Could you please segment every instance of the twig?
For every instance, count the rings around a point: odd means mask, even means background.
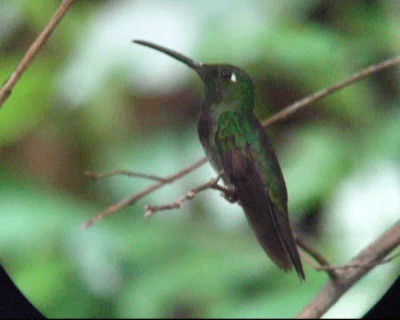
[[[329,262],[315,249],[296,236],[295,239],[297,244],[302,250],[306,252],[316,260],[320,266],[315,266],[317,267],[311,266],[315,269],[322,268],[329,266],[330,266]],[[336,271],[331,269],[324,269],[332,280],[337,278]]]
[[[400,256],[400,254],[398,253],[397,253],[392,256],[388,258],[377,261],[376,262],[363,264],[359,263],[348,264],[340,266],[335,266],[329,265],[316,267],[316,270],[319,271],[340,270],[345,270],[353,268],[364,268],[373,267],[391,262],[392,261],[396,258]]]
[[[134,177],[157,181],[162,182],[168,182],[168,179],[152,175],[134,172],[133,171],[121,170],[113,170],[113,171],[105,173],[96,173],[89,171],[85,171],[84,174],[89,177],[95,179],[101,179],[115,175],[124,175],[130,177]]]
[[[128,198],[125,199],[110,206],[105,210],[96,216],[82,224],[81,228],[85,229],[91,226],[92,224],[106,216],[111,215],[124,208],[128,206],[133,204],[143,197],[150,193],[151,193],[165,185],[173,182],[193,171],[202,165],[207,161],[204,157],[203,159],[199,160],[191,165],[182,170],[177,173],[173,174],[166,178],[166,181],[161,181],[154,184],[150,186],[138,193],[134,194]]]
[[[313,257],[316,262],[320,265],[313,264],[309,259],[307,262],[314,270],[319,271],[325,271],[329,276],[332,280],[336,280],[337,276],[336,271],[339,270],[345,270],[353,268],[360,268],[375,267],[375,266],[388,263],[392,261],[396,258],[400,256],[400,253],[395,254],[391,257],[370,263],[365,264],[357,263],[342,265],[336,265],[338,266],[330,265],[329,263],[317,250],[306,243],[301,239],[296,236],[295,235],[295,239],[298,247],[302,249],[306,253]],[[304,258],[309,257],[304,255]]]
[[[327,88],[321,90],[303,99],[288,106],[270,118],[262,122],[262,126],[266,127],[276,122],[286,118],[297,111],[314,102],[326,96],[368,76],[400,63],[400,57],[395,57],[371,66],[355,74],[349,78],[339,83]],[[90,226],[95,222],[110,214],[112,214],[134,203],[139,199],[148,194],[162,187],[165,183],[160,182],[149,187],[138,193],[134,194],[128,198],[121,201],[109,207],[104,211],[92,219],[84,223],[82,227],[86,228]],[[195,163],[187,168],[194,167],[188,172],[184,169],[178,172],[174,175],[176,178],[172,180],[175,181],[179,179],[191,171],[196,169],[207,162],[207,158],[203,157]]]
[[[145,205],[145,210],[146,210],[144,215],[145,217],[149,217],[150,216],[156,212],[180,208],[183,204],[185,202],[192,199],[197,195],[202,192],[208,189],[220,189],[221,188],[217,188],[219,179],[220,179],[220,176],[216,177],[218,178],[212,179],[206,183],[202,184],[195,188],[187,192],[186,195],[173,202],[169,204],[161,205],[157,206]]]
[[[308,264],[312,269],[317,270],[318,266],[319,267],[310,256],[311,255],[306,254],[306,251],[302,250],[299,250],[299,254],[301,258],[301,260]]]
[[[395,65],[400,64],[400,56],[399,56],[384,61],[380,63],[371,66],[361,71],[354,74],[348,78],[343,81],[336,84],[332,86],[321,90],[284,108],[284,109],[273,116],[263,121],[262,124],[265,128],[266,127],[271,124],[284,119],[291,115],[300,109],[333,93],[352,84],[369,76],[373,74],[381,71]]]
[[[40,50],[64,15],[75,0],[63,0],[60,5],[51,18],[49,22],[30,47],[18,65],[15,70],[8,79],[0,90],[0,108],[11,93],[12,89]]]
[[[363,250],[346,265],[362,265],[362,268],[353,268],[342,270],[338,269],[336,270],[337,276],[336,280],[330,279],[307,306],[301,311],[297,318],[318,318],[324,314],[331,306],[335,304],[344,293],[356,282],[375,266],[377,262],[382,260],[386,256],[395,248],[400,244],[400,220],[399,220],[376,240]]]

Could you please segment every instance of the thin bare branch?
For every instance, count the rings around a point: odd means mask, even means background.
[[[49,22],[36,39],[32,44],[16,68],[0,90],[0,108],[11,93],[13,88],[45,43],[50,36],[52,32],[68,10],[75,0],[63,0],[60,5],[51,18]]]
[[[315,269],[321,268],[323,267],[330,266],[329,262],[315,249],[296,236],[295,239],[297,244],[303,251],[307,253],[311,256],[317,261],[320,266],[321,267],[317,267],[311,266]],[[331,269],[324,269],[327,273],[331,279],[336,279],[337,275],[336,276],[336,271]]]
[[[306,106],[323,98],[358,81],[363,79],[371,75],[379,72],[392,66],[400,64],[400,56],[399,56],[384,61],[380,63],[371,66],[361,71],[354,74],[348,78],[343,81],[336,84],[332,86],[321,90],[284,108],[284,109],[273,116],[263,121],[262,124],[265,128],[266,127],[271,124],[284,119]]]
[[[400,254],[398,253],[397,253],[392,256],[388,258],[376,261],[372,263],[368,263],[364,264],[358,263],[348,264],[340,266],[335,266],[331,265],[321,266],[314,268],[318,271],[340,270],[345,270],[353,268],[363,268],[376,267],[376,266],[388,263],[392,261],[396,258],[400,256]]]
[[[124,175],[130,177],[135,177],[150,180],[162,182],[168,182],[168,179],[160,177],[153,175],[145,174],[131,171],[123,170],[112,170],[114,171],[103,173],[96,173],[89,171],[85,171],[84,174],[89,177],[93,179],[101,179],[112,176],[117,175]]]
[[[299,250],[299,254],[301,258],[301,262],[302,261],[309,265],[312,269],[317,270],[318,266],[311,257],[311,256],[306,253],[307,252],[303,250]]]
[[[134,194],[128,198],[127,198],[108,207],[108,208],[91,219],[83,223],[81,227],[84,229],[89,227],[96,222],[106,216],[111,215],[126,207],[131,205],[135,203],[140,199],[150,193],[151,193],[167,184],[171,183],[175,181],[193,171],[205,163],[207,159],[203,158],[185,168],[177,173],[173,174],[166,178],[166,181],[161,181],[151,185],[145,189],[138,193]]]
[[[220,176],[216,177],[218,178],[212,179],[206,183],[202,184],[195,188],[190,190],[184,196],[173,202],[169,204],[161,205],[157,206],[145,205],[145,212],[144,217],[148,217],[155,213],[156,212],[180,208],[183,204],[185,202],[192,199],[197,195],[202,192],[208,189],[217,189],[218,183]]]
[[[321,90],[303,99],[288,106],[278,113],[270,118],[265,120],[262,124],[265,127],[284,119],[299,110],[324,97],[364,78],[373,74],[400,63],[400,57],[395,57],[371,66],[355,74],[349,78],[339,83],[327,88]],[[86,228],[106,216],[114,213],[134,203],[139,199],[148,194],[158,189],[167,183],[159,182],[138,193],[134,194],[128,198],[121,201],[109,207],[104,211],[92,219],[84,223],[82,227]],[[207,158],[203,157],[195,163],[188,167],[194,170],[207,162]],[[189,173],[186,168],[173,175],[174,177],[173,182],[177,180]],[[172,181],[168,181],[170,184]]]
[[[318,318],[324,314],[331,306],[335,304],[344,293],[356,282],[381,261],[386,256],[400,244],[400,220],[399,220],[372,243],[351,260],[347,265],[362,265],[362,268],[351,268],[342,270],[336,269],[337,279],[329,279],[325,286],[323,287],[313,299],[299,314],[296,318]]]

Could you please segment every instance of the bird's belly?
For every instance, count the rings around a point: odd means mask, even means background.
[[[203,148],[205,152],[207,158],[210,163],[216,172],[219,173],[223,170],[218,154],[218,150],[216,144],[211,141],[210,142],[211,138],[207,143],[203,144]]]
[[[218,148],[215,140],[217,128],[217,123],[213,122],[209,110],[204,110],[200,114],[198,124],[198,135],[204,151],[208,160],[215,171],[219,174],[223,172],[223,166],[222,166]],[[222,179],[227,187],[233,190],[234,188],[228,176],[222,174]]]
[[[217,173],[217,174],[221,174],[223,172],[223,168],[220,160],[218,148],[215,142],[215,131],[211,130],[210,134],[208,138],[208,139],[201,140],[202,145],[207,158],[209,162],[213,168]],[[225,185],[229,188],[233,190],[234,190],[234,187],[229,178],[227,175],[222,175],[222,179]]]

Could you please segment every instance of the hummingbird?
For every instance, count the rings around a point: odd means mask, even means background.
[[[221,177],[227,189],[233,193],[225,198],[233,202],[237,202],[243,209],[247,219],[259,243],[270,258],[277,266],[285,271],[289,271],[294,267],[300,279],[306,280],[294,237],[290,225],[288,211],[288,199],[285,181],[273,147],[263,127],[253,112],[254,106],[254,83],[247,73],[238,67],[228,64],[204,64],[189,58],[177,52],[147,41],[133,40],[134,43],[148,47],[163,53],[185,64],[196,72],[202,80],[204,88],[204,96],[199,116],[197,129],[200,141],[209,162]]]

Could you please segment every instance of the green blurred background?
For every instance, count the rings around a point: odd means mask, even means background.
[[[204,154],[197,137],[196,124],[202,96],[202,84],[196,74],[183,65],[157,52],[132,44],[132,38],[153,41],[204,62],[234,64],[246,70],[256,82],[256,114],[263,120],[291,103],[317,90],[340,81],[356,71],[400,53],[400,3],[395,1],[158,1],[78,1],[70,10],[0,110],[0,261],[20,289],[46,317],[293,317],[311,299],[327,280],[327,276],[305,266],[307,281],[302,285],[294,273],[287,274],[277,269],[265,255],[249,228],[240,207],[226,202],[217,192],[207,191],[178,210],[160,213],[149,219],[143,219],[143,205],[168,203],[178,198],[191,188],[216,175],[208,164],[181,180],[150,195],[135,205],[82,231],[79,225],[110,204],[141,190],[152,182],[123,177],[94,181],[84,176],[84,170],[103,172],[119,168],[166,176],[199,159]],[[400,68],[392,68],[353,85],[268,128],[287,182],[291,222],[297,234],[317,248],[334,264],[343,264],[396,221],[400,215]],[[0,1],[0,82],[4,82],[57,7],[60,1]],[[331,317],[360,317],[378,300],[400,273],[399,260],[372,270],[325,315]]]

